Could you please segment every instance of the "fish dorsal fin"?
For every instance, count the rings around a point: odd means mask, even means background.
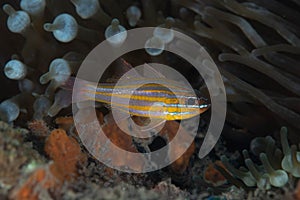
[[[132,78],[139,78],[143,77],[136,71],[132,65],[122,58],[121,58],[119,62],[119,64],[115,74],[115,78],[118,79],[120,79],[122,76],[122,79],[126,80],[126,79],[128,80]]]
[[[132,65],[122,58],[120,58],[118,62],[118,67],[115,73],[114,79],[119,79],[122,77],[123,80],[125,81],[131,79],[141,79],[146,78],[165,79],[166,77],[160,72],[152,66],[151,65],[146,63],[140,66],[136,67],[137,68],[132,67]]]
[[[143,76],[149,78],[166,78],[165,76],[149,64],[145,63],[142,68],[143,70]]]

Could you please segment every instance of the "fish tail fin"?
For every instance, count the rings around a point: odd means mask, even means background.
[[[97,84],[75,77],[70,77],[61,87],[62,89],[72,91],[72,103],[76,103],[92,100],[96,99],[95,98],[95,90],[97,86]]]

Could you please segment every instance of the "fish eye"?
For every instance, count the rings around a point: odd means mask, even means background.
[[[195,105],[195,101],[196,102],[194,98],[190,98],[188,99],[187,100],[187,105]]]

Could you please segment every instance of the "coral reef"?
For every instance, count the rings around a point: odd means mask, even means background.
[[[32,148],[32,143],[23,141],[28,133],[28,131],[24,129],[14,129],[10,126],[4,122],[0,122],[0,135],[1,133],[0,142],[0,169],[1,167],[0,174],[0,191],[1,195],[5,195],[11,188],[18,184],[19,179],[23,174],[27,174],[31,172],[40,165],[45,162],[41,155]]]
[[[48,190],[54,190],[61,186],[61,184],[59,180],[53,175],[51,171],[51,167],[52,165],[51,164],[35,170],[23,184],[22,186],[14,188],[14,189],[10,194],[10,198],[19,200],[24,199],[29,199],[36,200],[46,198],[50,198],[51,195],[50,195]]]
[[[61,129],[53,130],[47,139],[45,145],[45,151],[53,161],[46,165],[35,170],[28,178],[20,187],[15,188],[11,194],[11,198],[16,199],[40,199],[47,198],[43,195],[50,195],[47,193],[52,192],[57,193],[58,196],[60,192],[60,188],[64,182],[74,180],[78,174],[78,166],[86,161],[86,155],[82,153],[79,145],[74,138],[67,136],[65,131]]]

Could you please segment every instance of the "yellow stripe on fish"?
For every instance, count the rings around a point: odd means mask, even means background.
[[[151,79],[156,82],[162,81],[163,84],[152,83],[143,85],[137,84],[138,80],[132,79],[122,83],[127,85],[120,85],[116,86],[112,84],[98,84],[97,86],[94,84],[90,84],[86,81],[83,81],[83,85],[79,83],[80,87],[76,88],[76,92],[80,95],[80,100],[90,100],[108,104],[112,107],[120,109],[120,111],[126,112],[132,115],[144,117],[158,118],[168,120],[180,120],[190,118],[205,112],[209,108],[209,104],[202,98],[197,97],[194,93],[194,91],[190,91],[179,84],[176,86],[176,82],[156,79]],[[150,82],[151,80],[139,79],[141,80]],[[136,87],[140,87],[138,89],[134,90]]]

